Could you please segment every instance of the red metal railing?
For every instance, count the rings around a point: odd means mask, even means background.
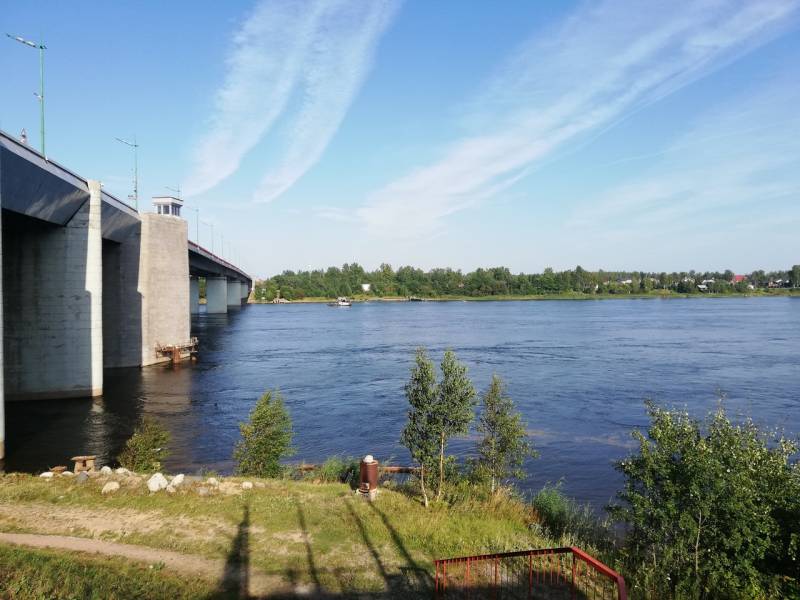
[[[563,598],[573,600],[593,599],[627,600],[624,578],[612,569],[576,547],[563,547],[435,560],[435,588],[437,597],[500,598],[543,598],[550,599]]]

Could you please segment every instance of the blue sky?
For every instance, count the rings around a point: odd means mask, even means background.
[[[371,269],[382,262],[464,268],[505,264],[516,272],[568,267],[657,270],[786,268],[800,259],[800,0],[657,2],[456,2],[330,0],[231,2],[0,2],[0,30],[47,43],[47,155],[85,176],[100,179],[109,191],[124,199],[130,193],[132,156],[114,137],[136,138],[140,144],[140,204],[180,184],[187,204],[200,210],[200,242],[233,258],[255,275],[356,261]],[[26,127],[32,145],[38,146],[37,53],[5,38],[0,41],[0,128],[14,134]],[[196,213],[186,210],[194,239]]]

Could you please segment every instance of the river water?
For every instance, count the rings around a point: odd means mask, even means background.
[[[485,390],[493,372],[501,375],[527,423],[541,457],[526,463],[525,491],[559,480],[570,495],[600,507],[610,500],[622,481],[611,464],[634,449],[630,431],[647,426],[643,402],[647,397],[668,405],[684,407],[699,417],[716,406],[718,390],[726,393],[729,412],[750,415],[762,424],[800,434],[800,297],[570,301],[369,303],[341,309],[320,305],[251,305],[224,315],[200,315],[192,320],[193,333],[201,339],[201,358],[192,365],[106,371],[104,398],[7,404],[7,470],[35,470],[66,463],[73,454],[99,454],[103,463],[117,455],[141,413],[153,415],[172,432],[172,454],[165,467],[170,471],[196,472],[202,468],[230,472],[238,428],[263,390],[280,388],[293,417],[297,460],[316,462],[334,454],[360,456],[368,453],[406,465],[408,454],[397,442],[408,410],[403,391],[416,347],[425,345],[437,361],[448,346],[464,361],[478,390]],[[462,456],[474,449],[475,436],[454,440],[448,449]]]

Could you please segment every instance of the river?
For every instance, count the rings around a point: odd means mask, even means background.
[[[234,469],[231,457],[239,427],[264,389],[281,389],[293,417],[297,460],[316,462],[334,454],[359,456],[370,453],[385,461],[408,463],[408,453],[397,443],[408,410],[403,391],[416,347],[425,346],[437,360],[448,346],[464,361],[477,388],[484,391],[493,372],[501,376],[527,422],[540,457],[525,464],[528,477],[521,487],[529,491],[560,480],[566,493],[601,508],[622,484],[611,463],[635,449],[630,431],[648,425],[643,402],[647,397],[701,416],[716,406],[718,391],[724,392],[730,413],[751,415],[761,424],[800,434],[800,298],[633,299],[581,301],[368,303],[340,309],[317,304],[251,305],[224,315],[198,315],[191,324],[201,343],[201,356],[195,364],[106,371],[104,397],[95,399],[7,403],[7,470],[37,471],[67,461],[74,454],[99,454],[102,463],[117,455],[141,413],[153,415],[172,432],[172,453],[165,467],[172,472],[210,469],[225,473]],[[474,449],[475,437],[451,441],[449,451],[464,456]]]

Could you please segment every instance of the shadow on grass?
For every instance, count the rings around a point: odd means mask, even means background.
[[[249,539],[250,517],[249,504],[245,503],[243,511],[243,517],[240,523],[226,560],[222,580],[218,588],[209,596],[208,600],[217,600],[237,598],[244,599],[250,598],[249,591],[249,579],[250,557]]]

